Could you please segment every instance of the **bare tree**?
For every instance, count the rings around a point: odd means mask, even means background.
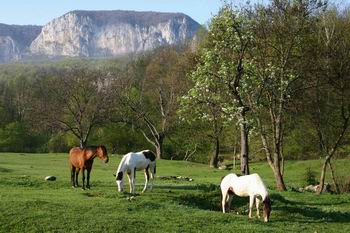
[[[350,44],[349,40],[350,32],[349,28],[350,24],[349,16],[345,17],[341,16],[334,10],[330,10],[325,12],[320,16],[321,20],[318,25],[318,33],[319,37],[318,44],[314,49],[317,49],[319,56],[314,59],[314,63],[319,71],[314,77],[314,87],[307,91],[311,100],[311,105],[309,106],[310,118],[316,132],[320,147],[320,151],[324,155],[324,159],[319,182],[320,183],[318,191],[319,195],[323,191],[326,176],[327,166],[329,167],[336,192],[340,191],[335,175],[334,167],[332,165],[332,159],[336,154],[338,150],[345,142],[350,124],[350,57],[348,51],[350,48]]]
[[[121,102],[126,109],[125,116],[123,120],[130,123],[141,131],[148,142],[154,146],[158,158],[163,158],[163,147],[164,141],[167,136],[172,130],[176,122],[176,113],[178,106],[178,99],[183,93],[186,86],[185,74],[189,64],[185,63],[186,59],[180,59],[180,56],[176,50],[171,48],[164,48],[154,52],[152,58],[140,58],[138,62],[131,66],[125,74],[127,76],[123,83],[124,87],[122,92],[117,93]]]
[[[106,73],[99,70],[92,70],[84,66],[53,71],[51,70],[43,73],[43,77],[39,85],[37,104],[34,109],[34,113],[38,116],[40,122],[55,130],[69,131],[78,139],[81,147],[85,147],[93,128],[104,123],[108,118],[110,106],[112,98],[109,84],[111,77]]]

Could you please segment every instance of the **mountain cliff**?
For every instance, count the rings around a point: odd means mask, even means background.
[[[44,26],[24,26],[0,24],[0,63],[4,63],[26,59],[38,58],[43,59],[59,57],[89,57],[93,58],[102,57],[113,57],[131,53],[137,53],[153,49],[159,46],[181,44],[191,40],[201,25],[185,14],[178,13],[141,12],[116,10],[114,11],[73,11],[53,20]]]
[[[111,57],[131,53],[137,53],[153,49],[160,46],[179,44],[191,40],[200,26],[198,23],[186,15],[181,13],[138,12],[132,11],[73,11],[53,20],[43,27],[42,31],[35,40],[31,43],[30,48],[31,53],[37,55],[51,56],[88,57]]]
[[[28,49],[33,40],[40,34],[42,27],[40,26],[29,26],[9,25],[0,23],[0,63],[4,63],[7,62],[20,60],[24,54],[29,53]]]

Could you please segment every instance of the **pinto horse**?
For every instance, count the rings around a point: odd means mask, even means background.
[[[83,148],[77,147],[72,148],[69,153],[69,157],[71,173],[71,181],[72,187],[78,187],[78,175],[80,170],[82,174],[82,189],[85,189],[85,170],[87,170],[87,181],[86,188],[90,189],[90,183],[89,185],[90,177],[90,173],[91,171],[94,158],[98,156],[98,157],[106,163],[107,163],[109,159],[107,153],[106,147],[101,145],[99,146],[92,146]]]
[[[139,152],[131,152],[123,156],[121,161],[116,172],[116,181],[118,188],[118,192],[123,192],[123,185],[124,187],[123,178],[124,174],[126,171],[129,179],[130,193],[135,194],[135,180],[136,170],[140,170],[144,169],[145,179],[145,184],[142,193],[146,191],[148,187],[148,183],[150,179],[149,170],[151,171],[151,183],[150,190],[152,190],[154,176],[156,172],[156,156],[152,151],[148,150],[144,150]]]
[[[250,201],[249,204],[249,218],[252,218],[252,209],[255,201],[256,203],[257,215],[260,219],[259,211],[260,197],[264,205],[263,212],[264,221],[268,223],[269,219],[271,210],[271,202],[266,187],[258,174],[254,174],[242,176],[238,177],[236,174],[232,173],[226,176],[222,179],[220,187],[221,187],[222,197],[222,207],[223,213],[230,210],[231,202],[234,194],[238,196],[243,197],[249,196]]]

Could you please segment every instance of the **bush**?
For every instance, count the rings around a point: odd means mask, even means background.
[[[37,152],[39,148],[41,148],[46,142],[46,137],[42,136],[30,131],[28,127],[25,123],[21,122],[11,122],[4,127],[0,129],[0,150],[6,152]]]
[[[314,171],[309,167],[307,167],[304,175],[304,179],[306,183],[306,185],[316,185],[317,183],[316,176],[316,172]]]
[[[336,178],[339,188],[340,193],[350,193],[350,177],[339,176],[337,177]]]

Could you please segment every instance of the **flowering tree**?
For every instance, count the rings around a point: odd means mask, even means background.
[[[200,52],[199,62],[196,69],[189,75],[194,84],[193,88],[189,90],[187,96],[183,97],[183,101],[184,105],[190,106],[196,116],[206,121],[212,121],[214,134],[217,139],[222,129],[222,123],[227,122],[238,122],[241,134],[240,148],[241,158],[241,170],[242,174],[249,174],[248,157],[249,150],[248,141],[249,126],[247,118],[247,113],[249,109],[245,101],[244,92],[242,86],[243,80],[249,77],[247,76],[250,66],[247,57],[247,51],[252,38],[249,29],[248,21],[244,20],[244,16],[234,11],[231,5],[225,4],[216,16],[214,16],[209,26],[209,30],[206,42]]]

